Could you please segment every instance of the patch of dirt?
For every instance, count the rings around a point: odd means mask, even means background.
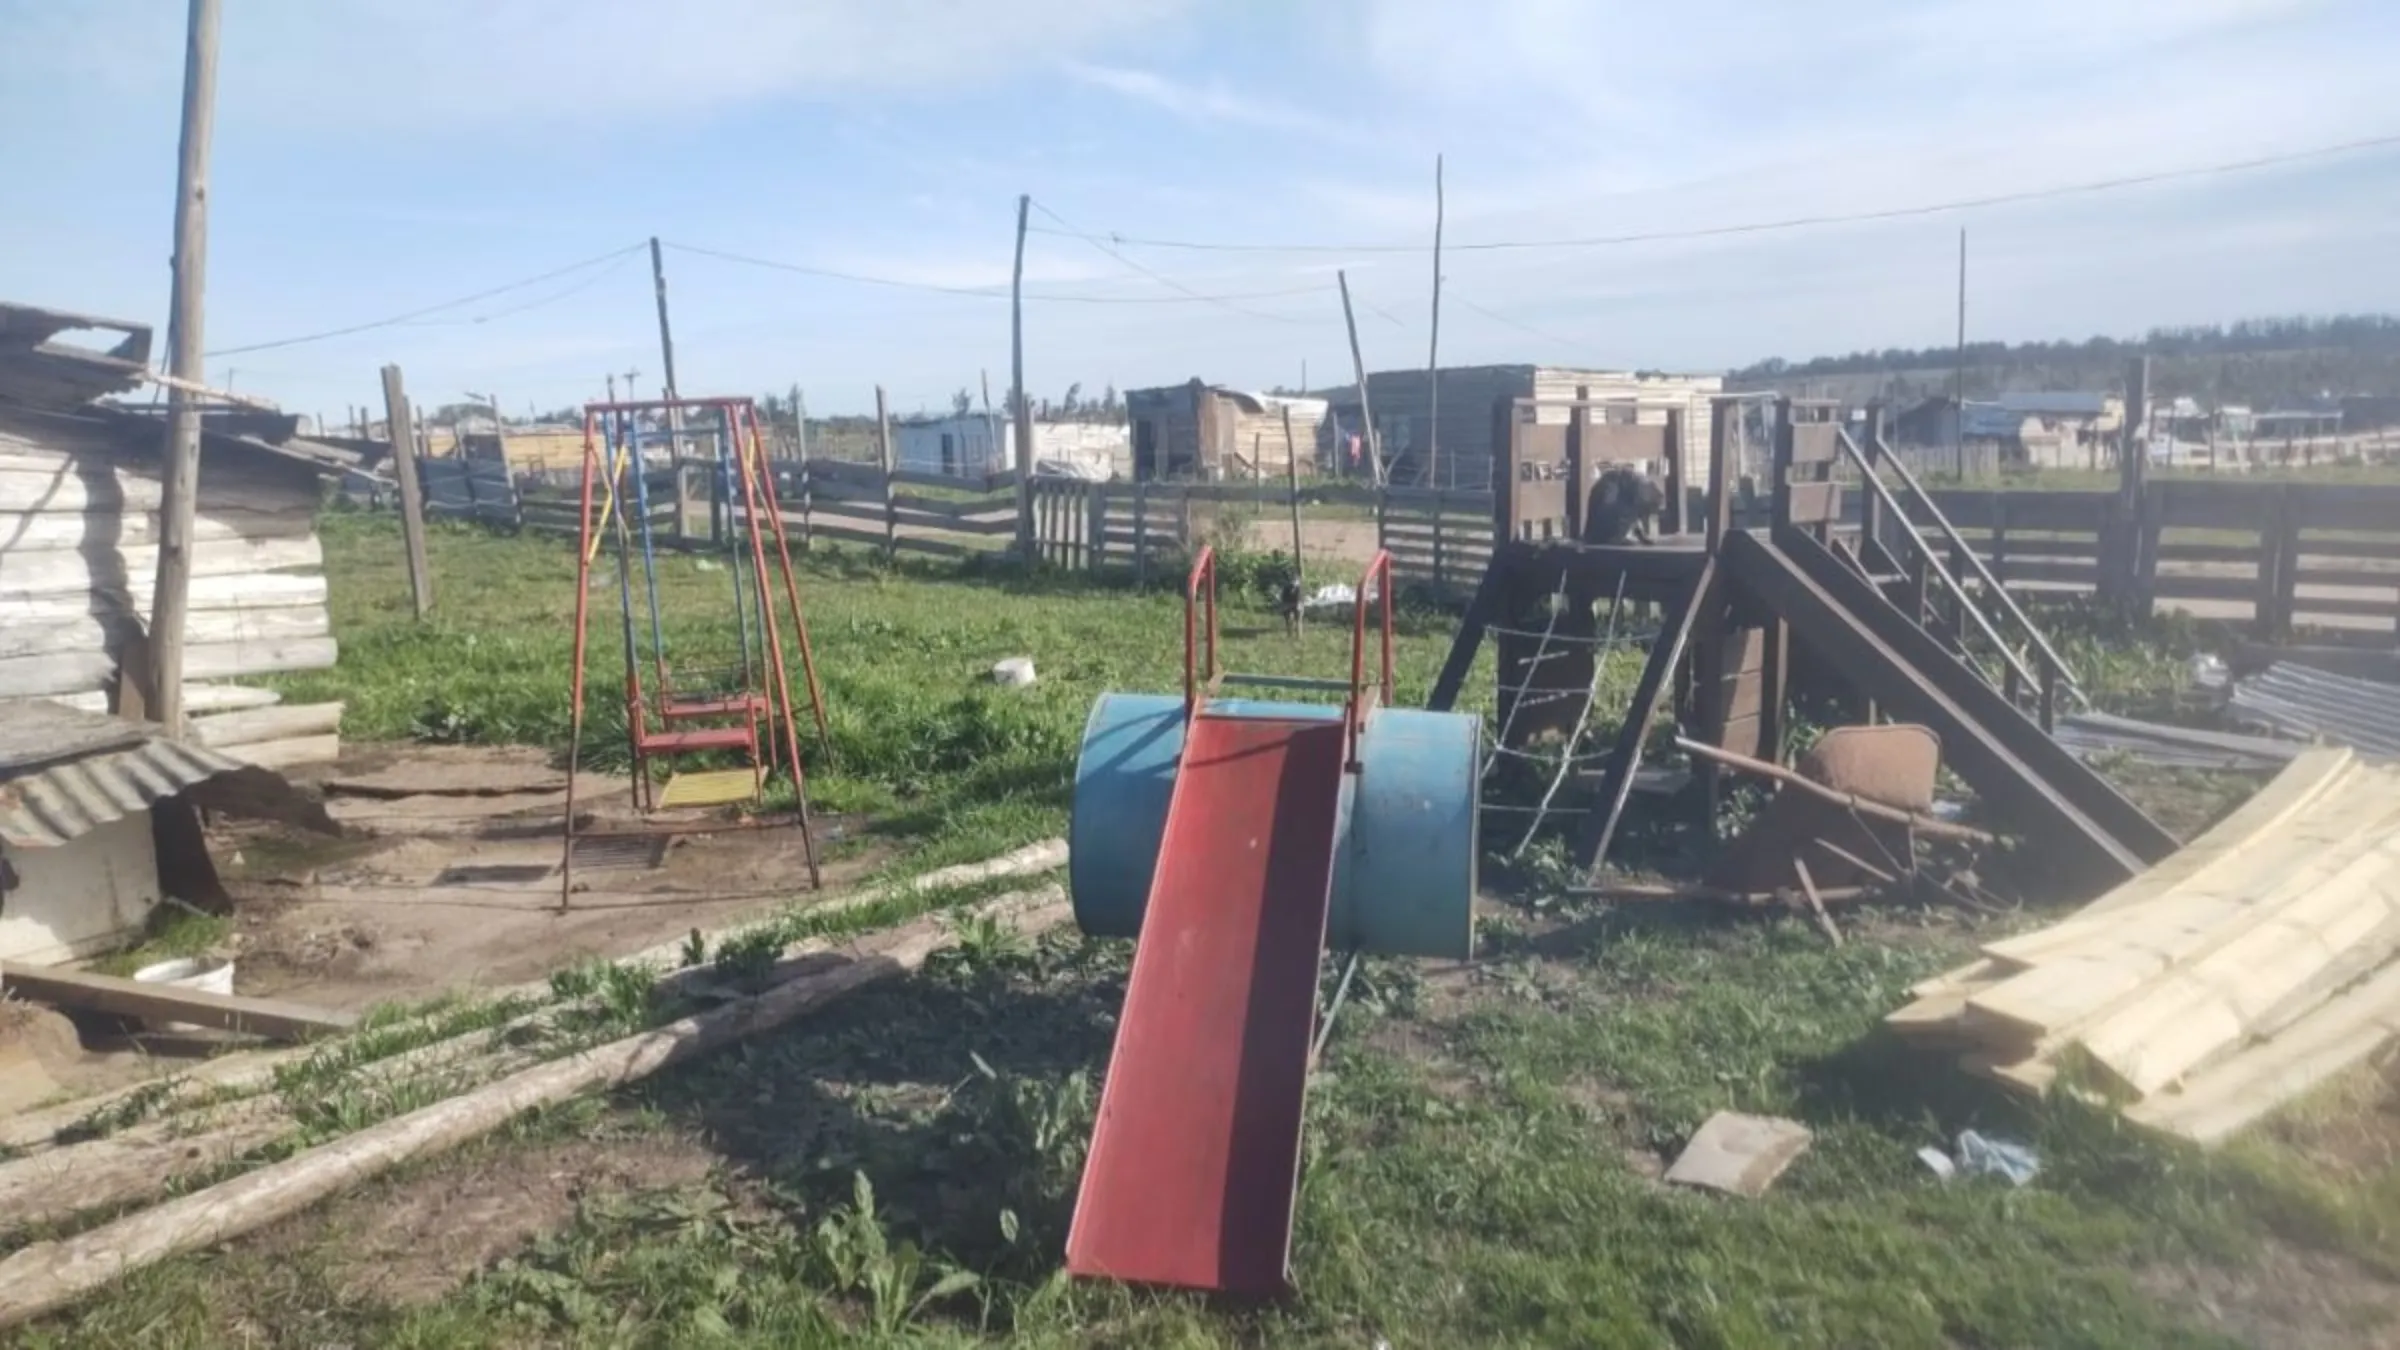
[[[271,1258],[291,1256],[319,1264],[330,1287],[345,1297],[404,1305],[432,1302],[534,1238],[567,1225],[581,1202],[598,1195],[661,1189],[696,1183],[709,1175],[719,1159],[695,1140],[671,1135],[647,1134],[626,1138],[490,1147],[351,1192],[261,1234],[236,1248]]]
[[[231,954],[239,958],[239,990],[356,1011],[380,1002],[535,981],[580,959],[621,957],[698,930],[716,930],[808,897],[807,873],[796,830],[738,828],[674,837],[657,868],[578,866],[569,906],[559,910],[563,778],[539,752],[507,747],[379,746],[325,774],[344,823],[358,838],[327,842],[258,827],[219,836],[219,855],[242,860],[227,872],[237,902]],[[624,780],[595,779],[577,786],[577,812],[614,824],[630,811]],[[863,855],[823,866],[827,889],[852,882],[877,860]],[[815,824],[821,852],[841,827],[821,817]]]
[[[2201,1323],[2263,1350],[2358,1350],[2362,1347],[2400,1345],[2400,1287],[2341,1257],[2270,1244],[2241,1267],[2189,1265],[2156,1267],[2136,1274],[2136,1281],[2149,1293]]]

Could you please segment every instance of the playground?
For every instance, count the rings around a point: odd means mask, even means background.
[[[1422,867],[1428,927],[1347,905],[1335,852],[1373,817],[1358,803],[1324,823],[1314,941],[1277,987],[1344,994],[1315,1064],[1305,1003],[1270,1025],[1282,1077],[1260,1087],[1290,1121],[1289,1299],[1226,1301],[1138,1290],[1106,1278],[1125,1251],[1079,1230],[1096,1175],[1107,1177],[1104,1082],[1129,1026],[1166,1026],[1128,1001],[1139,958],[1088,905],[1081,838],[1067,872],[953,886],[874,914],[882,928],[1072,880],[1079,924],[1022,936],[1005,913],[962,919],[921,970],[616,1091],[570,1098],[211,1252],[170,1259],[21,1334],[28,1344],[1033,1344],[1719,1344],[2362,1345],[2394,1327],[2400,1076],[2386,1066],[2225,1151],[2198,1157],[2132,1134],[2105,1112],[2024,1102],[1872,1033],[1915,984],[2065,906],[2032,895],[2017,912],[1918,904],[1844,910],[1839,947],[1801,915],[1611,901],[1582,884],[1583,823],[1552,820],[1540,848],[1474,887]],[[1310,620],[1294,635],[1239,556],[1219,557],[1214,615],[1172,584],[1138,592],[1086,578],[896,565],[822,548],[798,564],[827,720],[807,791],[830,897],[1077,834],[1095,704],[1128,694],[1191,735],[1247,736],[1267,713],[1288,781],[1377,774],[1369,716],[1447,702],[1481,720],[1544,630],[1524,613],[1485,613],[1500,654],[1448,682],[1460,616],[1407,603]],[[348,702],[354,739],[575,747],[585,772],[624,773],[626,726],[575,723],[577,549],[556,541],[439,529],[431,543],[449,608],[430,629],[410,623],[393,530],[365,517],[326,530],[344,665],[291,686]],[[2199,637],[2192,627],[2039,614],[2095,707],[2154,716],[2174,703]],[[1703,1119],[1726,1107],[1807,1122],[1815,1145],[1760,1201],[1668,1188],[1660,1176]],[[655,563],[665,649],[714,652],[739,635],[722,563],[676,555]],[[2256,786],[2235,774],[2116,771],[2109,791],[2150,826],[2187,839]],[[1685,876],[1710,847],[1691,821],[1637,802],[1602,847],[1620,881]],[[2080,836],[2069,861],[2106,870],[2137,828],[2058,765],[2022,809]],[[1968,1127],[2026,1142],[2043,1160],[2036,1186],[1941,1185],[1915,1156]],[[1180,1279],[1265,1292],[1285,1276],[1273,1215],[1221,1249],[1249,1259]],[[1697,595],[1698,561],[1656,564],[1655,618],[1627,622],[1658,651]],[[381,1119],[374,1080],[316,1061],[284,1087]],[[1606,649],[1583,675],[1611,710],[1638,699],[1644,652]],[[1987,798],[2037,751],[2012,733],[1971,770]],[[1888,702],[1924,684],[1952,708],[1971,695],[1922,655]],[[1751,562],[1740,575],[1835,593],[1822,567]],[[2030,718],[2059,691],[2038,667],[2008,689]],[[1024,689],[990,682],[995,660],[1032,654],[1040,676]],[[1233,815],[1264,790],[1239,771],[1210,793]],[[1133,1167],[1100,1192],[1172,1207]],[[782,877],[800,917],[815,894],[796,855]],[[876,926],[789,928],[876,948]],[[1718,615],[1731,629],[1772,616],[1737,597]],[[1167,1074],[1148,1106],[1174,1114],[1179,1086]],[[1314,693],[1323,713],[1255,706]],[[1614,713],[1592,717],[1596,744],[1622,735]],[[1599,571],[1583,579],[1606,605],[1619,587]]]

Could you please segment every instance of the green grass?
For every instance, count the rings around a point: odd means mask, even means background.
[[[570,1139],[704,1150],[714,1165],[701,1183],[593,1180],[568,1218],[429,1302],[389,1303],[345,1288],[343,1229],[295,1247],[246,1245],[164,1264],[24,1336],[24,1345],[939,1345],[2204,1346],[2221,1344],[2197,1307],[2158,1294],[2153,1271],[2241,1269],[2272,1242],[2355,1274],[2316,1300],[2367,1344],[2392,1333],[2360,1300],[2400,1272],[2400,1157],[2328,1144],[2361,1118],[2354,1100],[2210,1158],[2139,1137],[2106,1114],[2017,1102],[1875,1032],[1911,982],[1964,959],[1994,921],[1926,910],[1850,919],[1841,949],[1798,921],[1587,909],[1548,896],[1541,865],[1514,873],[1536,902],[1480,923],[1483,962],[1469,974],[1369,961],[1311,1095],[1295,1254],[1299,1298],[1258,1311],[1062,1280],[1057,1269],[1126,974],[1127,947],[1057,936],[1030,945],[978,923],[924,972],[620,1093],[522,1121],[502,1138],[413,1171],[419,1185],[468,1196],[516,1150]],[[811,790],[909,845],[899,871],[987,856],[1063,825],[1076,739],[1091,697],[1103,689],[1172,690],[1181,678],[1179,601],[1059,579],[885,568],[852,555],[812,559],[804,582],[838,741]],[[571,556],[551,543],[436,532],[437,621],[411,621],[388,526],[336,517],[328,540],[343,666],[285,681],[297,696],[349,699],[351,734],[564,743]],[[1655,1171],[1718,1108],[1790,1115],[1815,1131],[1815,1145],[1763,1200],[1739,1202],[1662,1187]],[[2168,712],[2201,628],[2121,626],[2074,609],[2042,615],[2106,706]],[[1347,630],[1317,624],[1295,644],[1264,611],[1236,604],[1227,614],[1229,663],[1262,672],[1325,673],[1346,667]],[[2032,1143],[2044,1170],[2029,1188],[1934,1180],[1913,1155],[1970,1127]],[[584,1033],[599,1036],[671,1015],[652,982],[578,966],[557,987],[597,1011]],[[725,639],[719,575],[673,559],[663,579],[676,637],[695,648]],[[331,1049],[278,1087],[327,1098],[327,1121],[394,1106],[358,1097],[347,1077],[367,1055]],[[978,886],[775,927],[772,943],[888,923],[991,893]],[[1402,700],[1419,699],[1448,641],[1447,619],[1413,615],[1398,646]],[[488,1024],[491,1012],[436,1008],[378,1026],[375,1057],[423,1043],[425,1018]],[[1032,654],[1042,681],[1030,690],[994,690],[983,671],[1012,654]],[[763,946],[694,952],[735,983],[761,965]],[[2203,820],[2239,791],[2211,778],[2184,785]],[[1628,838],[1661,859],[1692,842],[1638,821]],[[1619,657],[1605,684],[1629,688],[1633,662]]]
[[[1431,987],[1406,963],[1371,962],[1312,1096],[1295,1256],[1300,1298],[1262,1311],[1060,1281],[1055,1274],[1125,970],[1124,947],[1055,937],[1030,949],[994,942],[637,1089],[559,1129],[706,1139],[720,1166],[703,1184],[595,1188],[567,1222],[429,1305],[399,1306],[286,1289],[262,1308],[277,1278],[247,1257],[179,1262],[28,1344],[221,1345],[224,1316],[238,1307],[275,1342],[398,1345],[1149,1345],[2196,1346],[2220,1345],[2196,1312],[2146,1293],[2140,1272],[2191,1264],[2238,1267],[2270,1239],[2394,1269],[2396,1171],[2383,1172],[2381,1210],[2336,1198],[2287,1151],[2209,1159],[2149,1145],[2100,1115],[2027,1109],[1875,1038],[1874,1016],[1969,945],[1966,932],[1886,933],[1833,950],[1804,924],[1591,917],[1561,930],[1500,930],[1495,960],[1475,985]],[[1790,1115],[1811,1125],[1816,1142],[1764,1200],[1738,1201],[1665,1188],[1651,1177],[1704,1116],[1721,1107]],[[1912,1155],[1969,1127],[2031,1142],[2044,1160],[2035,1185],[1935,1181]]]
[[[805,745],[813,801],[821,810],[873,816],[875,831],[918,846],[917,866],[977,859],[1063,829],[1076,745],[1093,697],[1104,690],[1173,691],[1182,681],[1181,598],[1166,589],[1139,595],[1070,575],[1026,576],[996,568],[966,574],[925,564],[886,565],[866,552],[823,549],[804,566],[803,599],[828,708],[833,753]],[[565,746],[570,742],[574,551],[553,541],[437,527],[429,541],[437,587],[433,617],[422,626],[412,619],[395,528],[383,517],[337,514],[325,520],[339,666],[277,681],[293,701],[344,700],[346,737]],[[714,559],[665,555],[657,566],[669,661],[694,669],[731,664],[738,650],[727,575]],[[1235,596],[1224,615],[1227,664],[1246,671],[1329,675],[1348,670],[1349,627],[1314,623],[1294,642],[1273,615]],[[596,575],[584,762],[612,769],[624,765],[622,633],[614,575]],[[1404,615],[1396,653],[1402,700],[1421,699],[1446,649],[1448,622],[1437,615]],[[1033,656],[1040,680],[1030,689],[999,689],[987,679],[991,663],[1011,655]]]

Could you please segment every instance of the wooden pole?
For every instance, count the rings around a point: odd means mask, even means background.
[[[1438,430],[1439,426],[1438,347],[1441,286],[1441,260],[1444,217],[1443,168],[1442,156],[1437,153],[1435,178],[1436,200],[1428,370],[1427,485],[1440,489]]]
[[[175,1255],[255,1230],[416,1157],[436,1154],[483,1135],[522,1113],[593,1090],[620,1086],[696,1059],[809,1013],[860,988],[911,973],[957,940],[952,925],[936,917],[866,940],[834,968],[770,987],[766,991],[568,1057],[536,1065],[473,1091],[421,1108],[226,1181],[63,1239],[30,1243],[0,1261],[0,1326],[15,1325],[64,1308],[129,1273]],[[1001,901],[983,910],[1031,936],[1068,921],[1072,912],[1051,890]]]
[[[1030,196],[1021,193],[1017,213],[1015,245],[1011,287],[1011,323],[1013,404],[1012,419],[1017,444],[1013,458],[1018,477],[1017,490],[1018,516],[1017,543],[1020,559],[1029,564],[1033,562],[1032,425],[1030,402],[1025,381],[1023,323],[1022,282]]]
[[[170,369],[175,379],[197,383],[203,380],[205,262],[208,164],[212,135],[220,9],[217,0],[191,0],[188,13],[184,93],[180,141],[170,316]],[[162,478],[161,518],[148,649],[152,715],[171,732],[180,732],[183,722],[183,655],[201,437],[201,412],[188,390],[171,389]]]
[[[1965,359],[1966,309],[1966,232],[1962,226],[1959,235],[1958,277],[1956,345],[1954,355],[1954,410],[1953,445],[1955,469],[1961,483],[1965,481],[1963,376]]]
[[[429,614],[433,598],[426,550],[423,497],[416,458],[417,432],[413,413],[405,392],[401,369],[395,364],[381,368],[395,480],[399,489],[405,555],[416,619],[422,620]]]
[[[794,393],[797,456],[796,477],[801,523],[801,546],[805,553],[812,545],[812,503],[806,422],[805,393],[795,386]]]
[[[654,236],[648,240],[653,272],[655,304],[664,372],[666,398],[671,401],[679,397],[662,251],[659,239]],[[685,540],[690,499],[689,483],[684,470],[681,410],[670,407],[667,411],[670,463],[673,469],[673,488],[675,511],[675,537],[679,543]],[[638,400],[629,372],[627,398]],[[635,464],[638,472],[640,461],[637,445]]]
[[[1337,274],[1363,424],[1363,438],[1368,452],[1375,484],[1379,490],[1385,485],[1385,474],[1378,436],[1372,413],[1367,381],[1345,271],[1337,270]]]
[[[887,562],[896,557],[897,519],[893,496],[892,476],[894,468],[892,439],[886,392],[879,383],[875,388],[878,434],[878,448],[886,531],[885,554]]]
[[[1294,440],[1290,409],[1288,403],[1281,407],[1281,420],[1287,444],[1287,495],[1291,523],[1293,581],[1295,589],[1304,599],[1306,593],[1303,580],[1302,545],[1303,537],[1297,465],[1297,448]],[[1294,620],[1295,634],[1299,631],[1301,624],[1299,612],[1295,609]]]

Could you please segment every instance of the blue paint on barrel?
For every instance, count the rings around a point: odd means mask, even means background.
[[[1360,744],[1361,773],[1346,776],[1328,929],[1328,946],[1380,954],[1464,959],[1470,952],[1477,849],[1475,808],[1481,768],[1481,723],[1474,716],[1387,708],[1372,712]],[[1137,937],[1159,854],[1183,740],[1184,708],[1180,696],[1110,693],[1097,700],[1087,723],[1078,764],[1070,831],[1070,892],[1078,925],[1093,936]],[[1335,705],[1221,698],[1208,703],[1209,715],[1331,721],[1342,715]]]

